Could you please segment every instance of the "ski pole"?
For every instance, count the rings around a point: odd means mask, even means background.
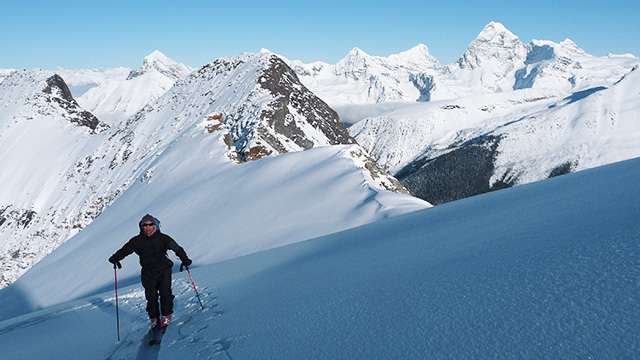
[[[114,264],[114,268],[115,286],[115,293],[116,307],[117,327],[117,334],[118,342],[120,342],[119,325],[119,319],[118,300],[118,294],[117,277],[117,273],[116,264]]]
[[[192,277],[188,266],[186,266],[186,268],[192,283],[199,302],[202,309],[204,310],[204,309],[203,305],[201,301],[198,293],[194,282]]]

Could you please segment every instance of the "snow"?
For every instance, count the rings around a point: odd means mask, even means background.
[[[194,128],[191,132],[179,137],[150,164],[146,173],[85,229],[37,264],[18,280],[20,290],[30,295],[29,307],[12,308],[6,305],[0,312],[0,318],[57,304],[91,294],[107,286],[110,274],[99,273],[106,259],[136,233],[137,223],[144,213],[151,213],[162,221],[163,228],[174,229],[170,233],[184,247],[190,249],[189,255],[197,264],[209,264],[263,250],[296,242],[428,207],[428,203],[410,196],[388,192],[375,187],[349,154],[357,145],[321,147],[238,165],[220,155],[226,151],[221,134],[203,134],[202,129]],[[138,272],[136,259],[128,258],[124,262],[123,276],[134,277]],[[45,279],[53,277],[72,285],[59,289],[57,283]],[[83,268],[81,275],[73,269]]]
[[[432,159],[474,138],[488,134],[502,136],[495,162],[496,169],[492,181],[500,180],[506,176],[517,177],[517,185],[547,178],[554,168],[565,163],[572,163],[576,171],[640,156],[640,124],[637,120],[637,115],[640,110],[640,99],[638,95],[640,80],[640,71],[635,67],[614,81],[601,82],[607,86],[595,86],[588,89],[567,94],[562,91],[542,88],[531,88],[499,93],[469,96],[453,100],[437,100],[424,103],[396,103],[375,107],[379,113],[350,125],[349,132],[376,160],[385,169],[394,174],[417,158],[426,157]]]
[[[113,272],[106,260],[103,241],[84,241],[78,246],[101,255],[73,269],[75,281],[45,275],[41,279],[63,289],[81,281],[84,272],[93,278],[111,278],[111,284],[86,296],[0,322],[0,344],[5,359],[62,358],[68,359],[283,358],[325,359],[330,358],[635,358],[640,356],[640,305],[636,297],[640,290],[638,261],[640,234],[640,188],[636,182],[640,172],[640,159],[635,159],[437,206],[301,242],[209,265],[196,260],[191,271],[205,308],[201,310],[187,273],[174,272],[173,288],[176,295],[175,316],[160,346],[150,347],[146,344],[145,300],[135,272],[139,266],[128,257],[118,274],[121,341],[117,342]],[[38,300],[23,293],[22,279],[0,292],[3,307]],[[180,224],[168,222],[163,227],[168,234],[179,232]],[[186,242],[186,251],[199,255],[196,242]],[[82,232],[103,234],[98,224]],[[63,260],[74,263],[73,255]]]
[[[80,70],[76,71],[57,69],[59,73],[69,85],[70,89],[80,105],[103,121],[111,125],[115,125],[127,119],[146,105],[151,103],[162,95],[177,81],[187,76],[193,69],[166,57],[162,52],[156,50],[144,58],[143,66],[133,71],[125,68],[113,69]]]
[[[0,153],[1,173],[0,213],[14,222],[2,228],[2,283],[8,283],[67,239],[72,238],[0,294],[0,345],[3,359],[42,358],[442,358],[514,357],[519,358],[640,358],[638,288],[638,159],[431,208],[421,200],[385,191],[381,182],[370,177],[358,146],[326,146],[320,133],[312,137],[318,146],[309,151],[286,154],[240,165],[229,160],[223,132],[242,132],[272,98],[253,87],[259,74],[253,66],[273,55],[265,48],[260,53],[215,60],[195,73],[156,51],[137,69],[58,70],[79,103],[112,127],[97,134],[69,124],[54,103],[35,93],[53,71],[1,70]],[[386,169],[397,170],[420,155],[438,156],[464,141],[486,134],[502,135],[494,177],[517,174],[520,184],[545,178],[556,165],[570,162],[576,171],[640,156],[638,138],[638,59],[631,54],[594,58],[568,39],[559,44],[538,39],[525,46],[500,23],[490,23],[470,46],[460,63],[441,66],[424,45],[386,58],[371,56],[356,47],[339,64],[289,62],[306,86],[334,107],[362,146]],[[162,229],[177,239],[194,260],[193,274],[207,309],[200,309],[186,274],[175,272],[176,315],[161,347],[149,348],[142,342],[147,328],[137,258],[130,256],[118,272],[122,340],[116,344],[113,272],[105,259],[137,231],[137,221],[148,211],[162,220]],[[237,124],[209,135],[207,115],[231,116]],[[220,76],[205,69],[223,63],[229,72]],[[22,227],[18,217],[35,216]]]

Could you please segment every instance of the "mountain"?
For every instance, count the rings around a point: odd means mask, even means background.
[[[333,111],[300,84],[292,70],[274,54],[263,52],[215,60],[179,81],[169,90],[125,121],[109,127],[78,106],[60,76],[46,70],[16,71],[0,82],[0,98],[6,106],[0,114],[0,142],[3,191],[0,200],[0,230],[2,266],[2,285],[7,285],[61,244],[81,231],[110,208],[133,187],[130,219],[155,209],[157,217],[166,218],[179,208],[185,215],[198,208],[193,197],[202,200],[202,212],[210,212],[210,217],[200,220],[212,227],[203,229],[204,233],[226,234],[217,245],[233,249],[216,255],[215,259],[244,254],[240,241],[264,241],[265,248],[355,226],[386,216],[430,205],[406,195],[385,195],[386,189],[407,193],[406,189],[376,165],[354,142]],[[299,176],[310,184],[332,174],[326,189],[335,188],[341,195],[335,198],[319,199],[295,194],[304,191],[303,184],[288,178],[307,168],[309,176]],[[271,156],[329,145],[344,145],[315,157],[303,155],[290,163],[261,161],[261,165],[248,166],[247,162]],[[184,203],[167,209],[139,199],[151,183],[155,198],[184,197]],[[262,231],[251,238],[236,239],[238,225],[234,219],[239,214],[246,214],[246,220]],[[278,195],[271,204],[255,204],[250,197],[262,191]],[[281,223],[272,232],[265,229],[280,218],[294,219],[303,216],[296,224]],[[287,203],[297,199],[309,210],[302,210]],[[208,208],[219,201],[221,205],[212,212]],[[356,180],[342,184],[351,173]],[[278,191],[279,184],[288,184],[289,188]],[[325,215],[327,206],[331,208],[331,215]],[[304,230],[297,228],[311,222]]]
[[[462,98],[454,101],[442,101],[399,107],[378,117],[366,119],[353,125],[349,131],[371,155],[414,194],[434,204],[438,204],[501,188],[533,182],[554,176],[640,156],[640,148],[636,139],[640,136],[640,128],[635,120],[640,112],[640,100],[637,96],[640,72],[635,68],[610,87],[598,87],[574,93],[568,96],[545,89],[527,89],[510,92]]]
[[[92,212],[101,207],[100,201],[79,196],[79,188],[96,186],[85,182],[89,177],[79,173],[83,183],[71,181],[76,163],[82,160],[86,149],[94,146],[94,140],[109,131],[109,127],[77,104],[61,77],[52,72],[39,70],[18,70],[5,77],[0,86],[0,103],[4,104],[0,110],[0,166],[3,170],[0,174],[1,191],[0,197],[0,256],[2,269],[1,284],[5,286],[17,277],[16,273],[22,272],[90,221]]]
[[[173,273],[174,316],[160,346],[148,347],[145,302],[135,259],[127,258],[118,274],[119,342],[117,338],[113,271],[104,258],[104,232],[114,228],[107,224],[130,215],[125,206],[111,210],[89,227],[82,245],[76,237],[63,246],[75,244],[76,252],[63,255],[64,247],[51,254],[58,259],[49,263],[50,268],[66,267],[67,277],[41,275],[41,284],[58,289],[79,288],[74,300],[0,322],[0,344],[5,360],[49,358],[80,359],[213,358],[256,359],[266,358],[309,359],[357,358],[373,359],[458,358],[639,358],[640,308],[637,302],[640,248],[639,195],[640,158],[446,204],[309,240],[206,266],[198,252],[191,273],[203,305],[201,309],[188,274]],[[17,298],[10,297],[23,289],[26,277],[0,292],[1,310],[13,308],[16,300],[28,305],[52,294],[28,292]],[[270,203],[273,197],[267,192],[258,192],[255,203]],[[326,195],[324,186],[304,186],[305,192]],[[83,263],[74,259],[82,247],[82,254],[99,254]],[[275,162],[305,154],[293,153],[266,160]],[[199,227],[207,213],[190,221],[191,227]],[[175,233],[182,227],[173,221],[164,228]],[[185,248],[194,255],[195,240]],[[86,297],[86,288],[100,288]],[[311,149],[313,155],[331,148]],[[95,259],[101,266],[87,268]],[[134,229],[137,218],[126,223]],[[207,254],[220,250],[211,246]]]
[[[414,100],[427,93],[430,84],[425,82],[426,74],[434,73],[443,68],[439,63],[429,52],[427,46],[421,44],[405,52],[387,57],[372,56],[357,48],[352,49],[345,58],[333,66],[319,61],[311,64],[304,64],[298,61],[287,61],[296,72],[304,84],[313,92],[332,106],[356,103],[378,103],[390,101],[397,101]]]
[[[397,71],[383,58],[378,59],[379,66],[360,66],[372,73],[351,87],[362,93],[368,79],[392,73],[400,86],[414,85],[414,96],[397,101],[342,96],[353,104],[347,105],[329,97],[349,125],[349,132],[372,157],[414,194],[435,205],[489,191],[540,180],[553,176],[635,157],[640,154],[640,148],[633,139],[639,135],[635,120],[640,112],[635,81],[639,59],[632,56],[611,56],[600,58],[589,55],[569,39],[557,44],[550,41],[535,40],[526,45],[500,23],[492,22],[486,26],[456,63],[438,67],[429,62],[431,69],[415,69],[403,74]],[[312,79],[303,72],[302,81],[319,95],[334,90]],[[358,64],[351,52],[340,64]],[[341,81],[341,77],[334,75],[331,81],[326,75],[325,84]],[[357,74],[356,66],[347,67],[342,65],[341,69],[351,69],[350,74]],[[392,85],[384,85],[378,92],[387,93]],[[398,54],[391,56],[398,62]]]
[[[143,64],[139,69],[129,70],[124,68],[107,71],[61,71],[63,77],[75,83],[77,88],[89,88],[76,99],[83,107],[105,121],[113,125],[128,118],[146,105],[154,101],[162,95],[178,80],[183,78],[194,69],[170,59],[157,50],[144,58]],[[103,79],[96,79],[97,75],[102,75]]]
[[[425,45],[419,45],[409,51],[384,57],[370,56],[356,47],[334,66],[320,62],[305,64],[298,61],[290,61],[291,66],[298,74],[302,82],[312,91],[334,108],[341,108],[349,105],[356,108],[366,105],[393,102],[452,100],[469,96],[506,92],[527,88],[544,88],[554,91],[562,91],[567,94],[599,86],[610,86],[639,62],[637,57],[626,55],[598,58],[588,54],[569,39],[557,44],[550,41],[532,40],[530,44],[523,44],[519,38],[498,22],[489,22],[470,44],[458,61],[452,64],[442,65],[430,55]]]

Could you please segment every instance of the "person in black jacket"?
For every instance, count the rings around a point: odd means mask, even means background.
[[[189,266],[193,263],[188,257],[184,249],[178,245],[174,239],[159,231],[159,221],[154,217],[148,214],[139,222],[140,234],[132,238],[120,249],[113,254],[107,261],[121,268],[120,261],[134,252],[139,256],[141,268],[141,281],[144,288],[147,304],[146,308],[153,326],[167,327],[173,311],[173,296],[171,288],[171,278],[173,262],[167,256],[167,249],[172,249],[182,262],[182,266]],[[160,308],[158,304],[158,296],[160,300]],[[158,322],[160,315],[162,316]]]

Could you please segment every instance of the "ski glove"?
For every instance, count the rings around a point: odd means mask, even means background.
[[[192,264],[192,260],[191,260],[188,258],[182,262],[179,271],[182,272],[184,267],[188,269],[188,267]]]
[[[123,268],[120,262],[121,261],[115,260],[115,255],[113,255],[107,260],[114,265],[114,269],[117,265],[118,269],[119,269]]]

